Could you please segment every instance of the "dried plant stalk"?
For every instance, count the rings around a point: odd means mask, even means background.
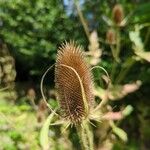
[[[73,42],[67,43],[62,44],[58,51],[55,69],[55,81],[56,87],[58,94],[58,98],[64,117],[68,119],[73,123],[77,123],[81,122],[83,118],[85,118],[88,114],[83,98],[85,98],[86,102],[88,106],[88,112],[94,99],[92,92],[93,91],[93,87],[92,76],[89,68],[87,64],[84,59],[84,55],[83,54],[82,49]],[[84,90],[84,94],[83,92],[82,90]]]

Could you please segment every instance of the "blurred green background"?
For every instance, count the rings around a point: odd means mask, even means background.
[[[106,150],[112,149],[117,150],[150,150],[150,45],[150,2],[147,0],[92,0],[80,0],[76,1],[70,0],[24,0],[0,0],[0,150],[35,150],[42,149],[39,138],[40,134],[40,130],[44,121],[48,117],[49,112],[45,107],[41,100],[40,87],[40,81],[43,74],[49,66],[55,63],[56,56],[58,47],[65,41],[74,40],[83,47],[87,55],[88,61],[92,66],[99,65],[106,69],[111,78],[113,85],[111,92],[115,93],[108,104],[115,111],[119,111],[124,107],[128,105],[132,106],[133,110],[131,114],[119,122],[118,126],[126,132],[129,140],[125,142],[117,137],[108,142],[108,136],[104,138],[102,143],[97,141],[102,139],[95,136],[95,143],[97,150],[101,150],[105,147]],[[53,127],[49,131],[49,141],[51,144],[51,149],[58,150],[80,149],[78,146],[78,138],[74,128],[70,129],[66,136],[60,134],[61,127],[57,128]],[[56,101],[54,85],[54,73],[53,69],[46,78],[44,83],[45,89],[45,93],[50,104],[54,107],[57,105]],[[123,10],[123,21],[118,25],[115,21],[114,5],[120,4]],[[105,86],[103,81],[95,81],[100,87]],[[94,77],[103,75],[94,71]],[[124,89],[126,84],[130,85],[126,92]],[[100,125],[99,129],[108,131],[110,129],[105,129]],[[119,52],[118,54],[115,52],[118,46]],[[94,129],[95,135],[98,130]],[[103,147],[104,143],[108,145]]]

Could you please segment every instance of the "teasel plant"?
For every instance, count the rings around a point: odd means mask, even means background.
[[[41,91],[43,99],[51,111],[51,113],[44,124],[41,130],[40,138],[40,142],[44,150],[50,149],[47,146],[49,142],[48,137],[49,126],[56,125],[62,125],[65,131],[69,128],[75,126],[80,139],[83,150],[91,150],[103,148],[110,150],[113,144],[111,140],[113,135],[117,135],[122,141],[126,142],[128,138],[125,131],[118,127],[121,120],[128,116],[132,112],[133,108],[131,105],[128,105],[124,108],[122,107],[119,112],[113,112],[113,108],[108,104],[109,99],[113,101],[121,99],[130,93],[134,92],[140,88],[141,82],[137,81],[129,84],[122,85],[121,82],[127,74],[129,70],[135,63],[130,63],[130,60],[136,61],[134,59],[130,58],[124,61],[120,74],[116,75],[117,67],[122,61],[120,58],[121,42],[121,28],[127,25],[128,19],[130,15],[124,16],[123,9],[121,5],[117,5],[113,7],[112,14],[112,19],[104,17],[105,20],[109,27],[106,38],[106,43],[104,39],[99,38],[96,30],[90,33],[87,25],[81,10],[77,2],[75,2],[78,14],[88,39],[89,43],[89,51],[85,53],[87,57],[85,59],[84,51],[81,46],[77,46],[76,42],[66,42],[62,44],[58,50],[57,58],[56,63],[48,68],[44,74],[41,80]],[[51,105],[47,103],[46,99],[43,92],[43,83],[44,79],[47,74],[54,66],[55,70],[55,82],[57,94],[57,99],[60,107],[53,110]],[[98,65],[101,60],[100,56],[101,57],[103,50],[100,46],[99,41],[105,44],[109,44],[112,51],[113,60],[112,63],[112,68],[110,72],[110,78],[107,72],[104,68]],[[94,85],[94,78],[95,74],[92,73],[94,69],[100,69],[105,73],[105,77],[103,74],[101,77],[106,83],[106,87],[100,87],[96,82]],[[95,147],[94,143],[93,126],[97,127],[97,131],[102,133],[97,133],[104,136],[97,137],[101,140]],[[85,60],[88,56],[89,60],[89,62],[94,67],[90,67]],[[97,96],[100,100],[100,103],[97,102]],[[102,127],[98,127],[99,123]],[[110,146],[106,146],[109,142]]]
[[[77,46],[76,42],[70,41],[72,42],[66,42],[62,44],[58,50],[56,61],[56,63],[47,69],[43,76],[41,80],[41,91],[43,99],[51,111],[51,113],[41,131],[41,144],[44,150],[48,149],[45,144],[47,140],[48,143],[48,138],[43,138],[48,130],[50,125],[61,125],[61,124],[65,126],[64,131],[69,127],[75,126],[79,136],[83,150],[94,150],[93,133],[91,127],[96,125],[92,121],[101,122],[102,115],[100,110],[103,105],[103,100],[98,104],[95,103],[94,96],[94,81],[92,73],[92,69],[100,69],[104,71],[108,79],[109,79],[109,75],[105,69],[99,66],[95,66],[91,68],[88,65],[85,59],[84,52],[81,46]],[[53,110],[51,106],[47,102],[43,90],[43,82],[46,75],[54,66],[55,68],[55,86],[57,93],[57,99],[60,107]],[[55,122],[52,121],[55,115],[58,119],[57,121],[55,118]],[[109,80],[107,85],[111,84]]]

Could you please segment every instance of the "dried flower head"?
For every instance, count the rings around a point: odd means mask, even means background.
[[[116,35],[114,31],[115,30],[109,29],[106,34],[106,41],[110,44],[115,44],[116,42]]]
[[[43,112],[47,110],[47,107],[44,101],[42,100],[44,99],[41,99],[38,105],[38,109],[39,111],[43,111]]]
[[[93,88],[92,77],[90,70],[90,69],[84,59],[84,56],[81,47],[77,46],[74,42],[67,43],[62,44],[58,51],[55,69],[55,81],[56,87],[58,94],[58,98],[60,105],[60,106],[63,111],[64,117],[68,119],[73,123],[77,123],[83,121],[81,120],[87,116],[89,112],[89,108],[91,107],[91,103],[94,99],[94,97],[92,93]]]
[[[120,27],[122,20],[123,22],[124,16],[124,12],[122,6],[123,5],[117,4],[116,4],[113,9],[113,19],[117,26],[118,24]]]

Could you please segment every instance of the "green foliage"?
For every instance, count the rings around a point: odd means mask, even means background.
[[[25,148],[41,150],[36,139],[38,139],[38,133],[35,129],[37,128],[36,117],[36,116],[35,112],[31,111],[32,107],[26,104],[16,105],[15,105],[12,103],[11,103],[5,99],[1,99],[0,104],[0,145],[1,149],[8,150],[27,149]],[[1,91],[0,95],[0,97],[2,93]],[[21,109],[24,108],[23,110]]]
[[[40,143],[43,149],[45,150],[49,148],[49,142],[50,144],[48,136],[49,131],[49,127],[52,121],[54,114],[55,113],[51,113],[49,116],[49,118],[48,116],[44,124],[43,125],[43,126],[40,133]]]
[[[70,34],[76,26],[74,23],[69,20],[65,13],[63,8],[63,4],[61,0],[53,0],[49,1],[43,0],[32,1],[28,0],[24,1],[18,0],[9,0],[11,1],[4,0],[0,0],[1,12],[0,11],[1,25],[0,37],[8,44],[11,49],[11,53],[14,55],[17,61],[17,65],[22,69],[25,70],[25,69],[30,70],[30,74],[40,74],[42,68],[47,66],[48,62],[50,63],[54,60],[56,52],[57,46],[65,40],[67,40],[77,37],[75,36],[79,34],[74,33],[74,35]],[[23,69],[22,65],[26,67]]]

